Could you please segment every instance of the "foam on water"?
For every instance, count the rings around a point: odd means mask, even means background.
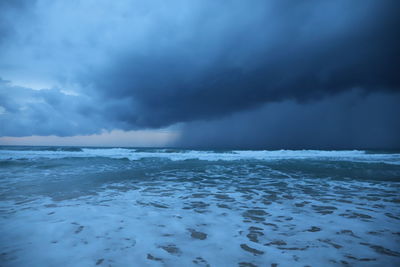
[[[0,266],[308,266],[400,266],[400,168],[396,161],[397,154],[375,154],[362,151],[232,151],[221,152],[184,150],[128,149],[123,148],[105,149],[82,148],[82,151],[44,150],[17,151],[2,149],[0,154],[17,155],[0,166]],[[385,164],[388,156],[395,164]]]
[[[265,161],[288,159],[306,159],[329,160],[355,161],[362,162],[382,162],[390,164],[400,164],[400,153],[366,153],[366,151],[356,150],[337,150],[333,151],[321,150],[261,150],[257,151],[251,150],[213,151],[185,150],[176,150],[162,149],[149,149],[109,148],[105,149],[95,148],[82,148],[81,151],[67,150],[54,151],[44,150],[0,150],[0,160],[11,159],[63,158],[74,157],[105,157],[119,159],[126,158],[132,160],[138,160],[146,158],[163,158],[173,160],[184,160],[193,159],[213,161],[222,160],[226,161],[239,160],[267,160]]]
[[[46,198],[25,202],[2,202],[1,207],[3,217],[1,221],[2,237],[1,249],[6,266],[88,266],[99,264],[119,266],[270,266],[274,264],[281,266],[331,266],[351,264],[394,266],[400,263],[399,242],[399,206],[394,197],[397,188],[367,183],[296,181],[285,179],[278,182],[266,179],[262,184],[243,183],[240,187],[229,186],[225,189],[190,183],[161,184],[154,182],[141,185],[135,190],[128,190],[129,184],[109,184],[97,195],[68,200],[56,201]],[[313,188],[313,192],[305,191]]]

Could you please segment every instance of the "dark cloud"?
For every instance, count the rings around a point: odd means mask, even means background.
[[[259,120],[265,114],[253,110],[266,110],[275,107],[265,125],[294,112],[306,113],[303,127],[311,131],[317,128],[309,110],[328,112],[339,129],[347,127],[342,114],[344,102],[335,100],[337,95],[352,95],[355,89],[366,94],[366,98],[352,96],[354,103],[364,103],[355,121],[361,121],[371,116],[381,116],[384,122],[389,113],[381,112],[369,113],[364,100],[377,98],[369,101],[376,106],[385,107],[380,95],[396,95],[400,88],[400,78],[396,71],[400,59],[399,2],[395,0],[379,1],[372,0],[300,1],[273,0],[269,1],[179,1],[120,1],[113,3],[106,1],[36,1],[5,1],[0,4],[0,33],[4,33],[0,42],[0,76],[13,82],[28,81],[26,87],[32,82],[43,81],[57,89],[38,91],[4,84],[0,106],[6,109],[8,115],[0,115],[0,119],[6,125],[0,135],[9,134],[15,135],[46,134],[70,135],[97,132],[101,129],[121,129],[156,128],[177,124],[183,125],[184,135],[181,144],[205,143],[195,135],[197,131],[220,131],[222,125],[228,129],[227,121],[251,129],[245,121]],[[335,130],[328,127],[320,128],[326,138],[309,140],[316,145],[347,146],[374,143],[367,133],[368,124],[359,124],[363,130],[355,131],[363,142],[351,143],[346,136],[330,139]],[[390,119],[379,136],[389,140],[399,127]],[[254,147],[272,144],[261,135],[248,145]],[[296,137],[292,143],[276,142],[296,147],[305,146],[307,138],[300,139]],[[27,105],[25,99],[34,97],[45,100]],[[248,144],[229,139],[232,145],[242,146]],[[16,106],[27,106],[24,117]],[[230,121],[230,116],[243,116],[251,117]],[[281,138],[278,131],[268,139]],[[250,136],[238,130],[237,136]],[[281,122],[276,129],[287,129]],[[76,95],[61,93],[73,91]],[[62,125],[60,118],[68,122]],[[48,121],[43,126],[39,121]]]
[[[182,130],[182,136],[175,145],[180,146],[198,148],[214,148],[229,149],[233,148],[280,149],[387,149],[400,147],[400,122],[397,116],[400,112],[400,93],[393,94],[383,93],[364,94],[357,90],[353,90],[304,105],[288,100],[266,105],[247,111],[233,114],[222,119],[187,123]]]
[[[21,16],[26,15],[26,11],[35,4],[36,0],[29,1],[25,0],[2,0],[0,3],[0,44],[7,41],[9,37],[12,38],[12,36],[17,30],[17,26],[14,22],[19,20]]]
[[[150,36],[151,42],[146,52],[130,50],[118,57],[101,72],[96,72],[88,77],[107,98],[129,99],[133,110],[129,113],[115,114],[116,118],[128,121],[132,124],[148,127],[159,127],[179,122],[214,118],[270,102],[292,99],[306,101],[356,88],[361,88],[368,91],[383,90],[398,91],[400,79],[396,72],[399,57],[400,37],[398,29],[397,3],[393,1],[384,2],[360,1],[338,1],[330,2],[312,1],[301,4],[283,1],[266,1],[252,4],[236,3],[221,7],[207,15],[202,12],[196,15],[201,16],[200,22],[196,20],[188,25],[162,25]]]
[[[101,114],[100,108],[87,97],[83,96],[68,95],[56,88],[41,90],[34,90],[27,88],[16,86],[12,86],[8,81],[0,80],[0,136],[18,136],[41,135],[52,135],[65,136],[69,135],[97,133],[102,129],[108,129],[119,126],[110,122],[106,122]]]

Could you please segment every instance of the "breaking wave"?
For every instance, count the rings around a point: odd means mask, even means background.
[[[145,149],[141,148],[137,149],[133,148],[91,148],[69,147],[42,147],[36,148],[32,147],[4,148],[0,149],[0,160],[27,159],[36,159],[45,158],[49,159],[70,158],[76,157],[81,158],[103,157],[107,158],[118,159],[140,160],[146,158],[162,158],[177,161],[194,159],[212,161],[260,160],[265,161],[306,159],[315,160],[351,161],[358,162],[381,162],[389,164],[400,164],[400,153],[393,153],[386,151],[373,153],[373,151],[351,150],[333,150],[329,151],[325,150],[237,150],[225,151],[169,149],[155,149],[151,148]]]

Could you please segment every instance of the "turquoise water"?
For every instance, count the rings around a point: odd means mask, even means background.
[[[395,151],[324,151],[312,150],[244,151],[223,151],[163,149],[56,147],[0,147],[0,251],[2,266],[257,266],[360,266],[395,266],[400,264],[400,153]]]

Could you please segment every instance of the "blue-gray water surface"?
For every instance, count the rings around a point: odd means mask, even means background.
[[[226,150],[222,151],[140,148],[29,147],[0,146],[0,266],[7,266],[378,266],[400,266],[400,151],[323,151],[319,150],[235,151]]]

